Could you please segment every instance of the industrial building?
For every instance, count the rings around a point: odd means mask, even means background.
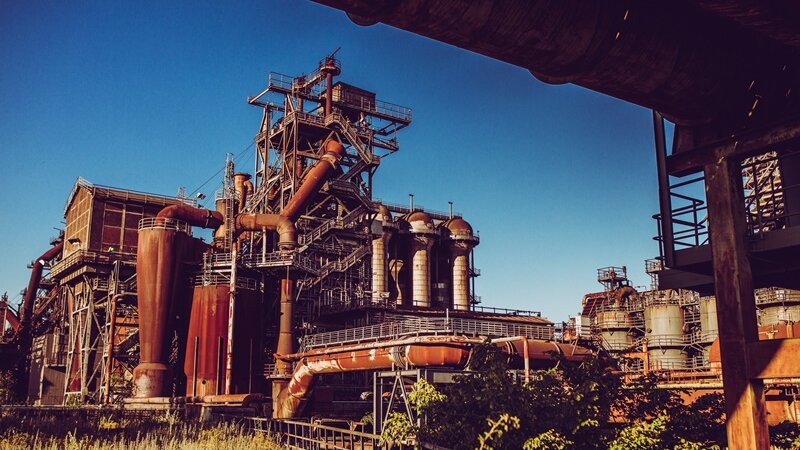
[[[383,159],[399,150],[398,132],[411,124],[411,109],[380,100],[375,93],[340,81],[341,65],[333,55],[324,58],[311,73],[294,77],[271,72],[265,89],[247,101],[263,113],[255,138],[255,159],[250,174],[228,160],[211,210],[184,196],[170,197],[96,185],[79,178],[68,198],[64,213],[65,230],[36,262],[19,316],[3,302],[13,328],[4,347],[23,361],[29,355],[28,402],[39,405],[82,404],[121,404],[128,408],[169,408],[181,403],[203,407],[263,405],[263,411],[279,419],[335,410],[340,414],[374,411],[381,417],[383,394],[361,402],[361,393],[385,389],[388,377],[421,377],[443,383],[464,369],[474,346],[490,338],[516,358],[528,378],[532,369],[551,364],[554,350],[570,360],[590,355],[589,349],[555,342],[555,326],[536,312],[482,307],[475,291],[476,270],[473,250],[481,241],[466,218],[451,210],[442,213],[415,205],[412,197],[406,206],[374,199],[373,184]],[[208,241],[198,237],[204,228],[212,231]]]
[[[603,286],[603,290],[583,296],[580,315],[570,318],[567,336],[584,344],[596,348],[617,361],[618,368],[628,379],[633,380],[642,375],[651,374],[657,377],[659,387],[666,389],[686,389],[689,397],[708,392],[722,392],[722,368],[719,345],[719,326],[714,295],[702,295],[696,291],[681,289],[658,289],[658,274],[661,270],[657,260],[648,260],[645,268],[654,279],[650,288],[637,290],[631,285],[626,267],[607,267],[598,269],[597,280]],[[776,287],[755,289],[755,304],[758,311],[759,339],[768,340],[795,337],[800,331],[800,291]],[[788,420],[797,422],[800,418],[800,406],[796,401],[798,386],[796,379],[768,379],[766,390],[768,420],[772,426]]]

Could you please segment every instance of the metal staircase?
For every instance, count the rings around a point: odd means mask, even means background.
[[[359,219],[360,219],[363,213],[367,212],[367,208],[362,205],[354,209],[343,218],[334,218],[326,221],[308,233],[299,236],[298,242],[301,247],[300,251],[304,250],[307,247],[327,234],[331,229],[342,229],[348,227]]]
[[[360,134],[356,128],[346,120],[346,118],[337,112],[333,112],[325,117],[325,126],[329,127],[334,124],[338,129],[347,139],[356,150],[363,161],[370,163],[374,160],[372,154],[362,140]],[[370,135],[363,136],[368,140],[372,138]]]
[[[363,258],[371,253],[371,246],[360,246],[344,258],[332,261],[321,267],[317,277],[304,280],[300,282],[302,289],[307,289],[316,285],[333,272],[344,272],[350,268]]]

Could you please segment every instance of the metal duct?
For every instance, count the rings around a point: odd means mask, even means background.
[[[680,124],[702,124],[713,121],[723,123],[729,131],[748,120],[755,93],[748,89],[752,81],[766,89],[760,92],[759,115],[773,119],[798,109],[797,95],[784,96],[785,89],[798,86],[798,73],[782,69],[795,66],[798,60],[795,50],[774,43],[797,41],[796,22],[785,16],[779,21],[781,8],[764,2],[729,0],[706,8],[757,29],[775,40],[760,39],[736,25],[681,2],[632,2],[623,0],[595,1],[571,0],[482,0],[465,3],[457,0],[314,0],[320,3],[346,11],[352,20],[362,25],[380,22],[529,69],[537,78],[549,83],[572,83],[664,113]],[[758,10],[772,12],[747,19],[740,13],[755,5]],[[787,83],[769,82],[786,78]],[[738,8],[724,9],[734,3]]]
[[[28,285],[23,298],[22,306],[19,312],[20,314],[21,330],[26,330],[29,324],[33,310],[34,304],[43,272],[44,264],[58,256],[61,252],[63,248],[63,241],[56,244],[40,256],[34,260]]]
[[[289,382],[273,402],[273,419],[289,419],[297,416],[301,411],[304,402],[310,393],[314,382],[314,377],[318,374],[387,369],[394,367],[443,367],[462,368],[466,367],[472,354],[473,347],[485,341],[481,339],[455,335],[457,336],[424,336],[371,343],[345,345],[311,350],[303,353],[278,356],[288,361],[299,361]],[[504,342],[495,344],[510,355],[533,363],[534,367],[552,367],[559,356],[571,361],[581,361],[592,355],[591,351],[585,348],[566,344],[525,339],[514,342]]]
[[[316,374],[337,373],[367,370],[387,369],[395,366],[406,367],[464,367],[469,360],[473,346],[483,342],[479,339],[462,336],[425,336],[406,339],[394,340],[371,344],[360,344],[326,348],[293,355],[285,355],[280,358],[290,361],[299,359],[288,385],[281,390],[273,404],[273,419],[287,419],[295,417],[300,413],[304,402],[310,393]]]
[[[293,222],[299,218],[306,206],[308,201],[313,198],[321,187],[327,180],[330,175],[338,166],[339,162],[345,154],[345,150],[341,143],[334,140],[330,140],[325,144],[323,157],[312,167],[304,178],[300,186],[292,197],[279,214],[289,219]]]
[[[282,215],[272,214],[239,214],[236,218],[236,227],[237,231],[261,231],[268,230],[277,232],[279,236],[279,247],[283,250],[290,250],[295,248],[297,243],[296,232],[296,228],[294,222]]]

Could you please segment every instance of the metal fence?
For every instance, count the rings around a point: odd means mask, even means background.
[[[414,448],[412,444],[394,443],[390,445],[382,444],[379,435],[365,432],[331,426],[316,422],[307,422],[295,420],[274,420],[265,418],[232,416],[221,414],[214,414],[216,420],[229,421],[239,423],[256,432],[269,434],[280,445],[284,448],[310,450],[376,450],[380,449],[407,450]]]
[[[552,326],[542,325],[513,324],[487,320],[455,318],[436,318],[414,317],[380,324],[307,335],[301,340],[301,349],[304,351],[312,348],[353,343],[366,342],[421,335],[466,335],[470,336],[503,337],[524,336],[530,339],[543,340],[553,340],[554,330]]]

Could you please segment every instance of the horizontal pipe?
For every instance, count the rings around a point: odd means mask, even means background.
[[[166,218],[182,220],[192,226],[198,227],[215,229],[222,225],[224,221],[223,215],[219,212],[206,209],[198,208],[187,205],[171,205],[160,210],[156,217],[159,218]]]
[[[351,372],[355,371],[387,369],[397,366],[402,367],[432,367],[436,366],[457,367],[464,367],[469,360],[473,346],[482,343],[480,339],[457,336],[426,336],[369,344],[359,344],[312,350],[308,352],[283,356],[275,355],[282,359],[299,359],[289,382],[278,395],[277,401],[273,406],[273,418],[285,419],[296,417],[310,392],[315,376],[319,374]]]
[[[252,213],[250,214],[239,214],[236,218],[236,227],[238,231],[261,231],[265,229],[272,231],[276,231],[279,235],[279,245],[281,249],[292,249],[296,247],[297,238],[296,237],[296,227],[292,220],[281,215],[273,214],[258,214]]]
[[[289,355],[275,355],[279,359],[286,361],[299,361],[295,368],[291,379],[278,395],[273,411],[273,417],[281,419],[296,417],[311,390],[315,376],[319,374],[388,369],[394,367],[445,367],[462,368],[466,367],[472,355],[472,349],[485,340],[463,336],[422,336],[378,342],[345,345],[316,349]],[[508,340],[497,340],[507,344],[499,347],[507,353],[521,356],[528,361],[538,361],[540,366],[547,365],[554,361],[553,354],[557,354],[570,361],[581,361],[593,354],[586,348],[546,341],[531,340],[515,337]]]

